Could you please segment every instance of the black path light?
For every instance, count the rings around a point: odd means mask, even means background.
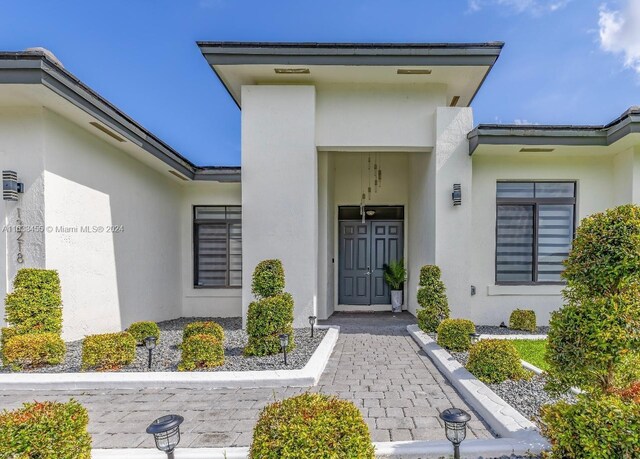
[[[157,449],[166,453],[168,459],[174,459],[174,451],[180,441],[180,426],[184,419],[182,416],[172,414],[170,415],[163,416],[155,420],[147,427],[146,432],[153,435]]]
[[[151,369],[152,363],[152,353],[156,346],[157,338],[153,336],[149,336],[144,339],[144,343],[145,347],[148,351],[148,368]]]
[[[447,439],[454,445],[454,459],[460,459],[460,453],[459,446],[466,437],[466,428],[467,422],[469,422],[471,418],[469,414],[463,410],[456,408],[450,408],[445,410],[440,414],[440,418],[445,422],[445,432]]]
[[[314,333],[314,326],[316,322],[317,318],[317,316],[313,315],[308,317],[311,328],[311,336],[313,339]]]
[[[287,349],[289,342],[289,335],[287,334],[280,334],[279,337],[281,348],[283,352],[284,356],[284,364],[287,365]]]

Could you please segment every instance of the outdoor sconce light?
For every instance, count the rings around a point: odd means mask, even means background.
[[[469,335],[471,343],[472,344],[476,344],[480,339],[480,334],[476,333],[470,333]]]
[[[314,333],[314,326],[316,322],[317,317],[312,315],[313,316],[309,316],[309,323],[311,327],[311,336],[313,339]]]
[[[174,459],[174,451],[180,441],[180,426],[184,419],[182,416],[172,414],[160,417],[147,427],[146,432],[153,435],[157,449],[166,453],[168,459]]]
[[[500,323],[499,327],[502,328],[508,328],[504,321]]]
[[[149,336],[144,339],[144,343],[145,347],[148,351],[148,368],[151,369],[152,361],[152,353],[156,346],[157,338],[153,336]]]
[[[8,201],[18,201],[18,193],[24,193],[24,187],[23,183],[18,182],[17,174],[15,171],[5,170],[2,172],[3,182],[3,200]]]
[[[445,410],[440,414],[440,418],[445,422],[445,432],[447,439],[454,445],[454,459],[460,459],[460,454],[459,447],[466,436],[466,427],[467,423],[471,418],[467,412],[457,408],[450,408]]]
[[[281,348],[283,352],[284,356],[284,364],[287,365],[287,349],[289,342],[289,335],[287,334],[280,334],[279,337]]]
[[[453,191],[452,195],[453,205],[457,206],[461,205],[462,201],[461,184],[454,184],[453,187]]]

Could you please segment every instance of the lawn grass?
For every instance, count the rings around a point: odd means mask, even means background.
[[[546,353],[547,344],[547,340],[531,340],[519,339],[512,341],[517,350],[520,355],[521,359],[545,371],[548,371],[548,364],[545,362],[544,357]]]

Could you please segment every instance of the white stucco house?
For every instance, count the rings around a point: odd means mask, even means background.
[[[488,324],[504,322],[515,307],[535,309],[542,324],[561,303],[560,265],[569,250],[575,227],[582,217],[624,203],[640,203],[640,109],[631,109],[606,126],[550,126],[474,125],[470,104],[501,53],[502,43],[460,44],[339,44],[198,42],[204,58],[242,112],[241,165],[237,167],[196,166],[73,76],[49,53],[39,50],[0,53],[0,164],[2,171],[15,171],[25,190],[3,204],[0,277],[3,297],[20,267],[58,269],[63,287],[65,338],[74,339],[89,333],[119,330],[138,320],[162,320],[185,316],[242,316],[252,298],[249,279],[258,260],[281,258],[287,273],[287,290],[294,295],[296,320],[301,326],[312,313],[324,319],[339,310],[389,310],[389,292],[382,278],[383,263],[404,257],[409,271],[404,307],[414,314],[419,267],[427,263],[441,266],[453,315]]]

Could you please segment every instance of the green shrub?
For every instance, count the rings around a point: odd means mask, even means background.
[[[252,292],[257,299],[271,297],[280,294],[284,291],[285,283],[285,276],[283,267],[281,261],[276,259],[261,261],[256,267],[253,274],[252,285]]]
[[[552,448],[547,457],[554,459],[632,459],[640,457],[640,404],[630,400],[626,400],[614,395],[607,395],[596,397],[589,395],[581,395],[575,404],[570,404],[563,401],[543,407],[541,411],[542,427],[543,434],[550,440]]]
[[[459,352],[468,350],[471,344],[471,339],[470,334],[475,333],[475,326],[472,321],[465,319],[444,319],[437,328],[437,343],[444,348],[454,351]]]
[[[384,277],[385,281],[388,285],[391,290],[402,290],[405,282],[407,278],[407,271],[404,264],[404,260],[402,259],[396,261],[392,261],[387,265],[384,266]]]
[[[224,347],[222,342],[217,338],[210,334],[197,334],[188,337],[181,345],[182,357],[181,361],[178,367],[179,371],[191,371],[196,369],[217,367],[224,364]]]
[[[37,333],[55,333],[60,334],[62,330],[62,303],[59,277],[57,271],[38,269],[20,269],[14,280],[12,293],[7,294],[5,302],[6,306],[5,310],[6,320],[15,330],[16,334]]]
[[[11,338],[17,335],[15,328],[9,327],[4,327],[0,329],[0,353],[2,356],[2,363],[6,365],[7,363],[4,357],[4,350],[6,342]]]
[[[509,328],[515,330],[520,330],[533,332],[537,332],[536,317],[535,311],[531,310],[524,310],[516,309],[511,313],[509,321]]]
[[[417,294],[417,302],[424,309],[417,311],[418,323],[419,327],[426,333],[431,333],[436,332],[438,326],[441,322],[449,317],[449,310],[445,285],[440,279],[441,271],[438,266],[430,265],[426,265],[421,268],[420,275],[420,287]]]
[[[292,296],[286,292],[278,295],[252,302],[249,306],[247,317],[247,324],[248,344],[244,350],[245,355],[252,356],[260,356],[276,354],[281,351],[279,335],[284,333],[289,334],[289,344],[287,350],[291,350],[295,347],[293,331],[294,305]]]
[[[212,321],[206,322],[193,322],[186,325],[183,332],[183,341],[192,336],[201,334],[205,334],[213,336],[222,343],[224,343],[225,336],[224,335],[224,328],[217,323]]]
[[[516,380],[528,377],[530,373],[523,369],[518,352],[515,347],[509,340],[491,339],[482,340],[471,346],[468,361],[466,367],[472,374],[485,383],[499,383],[508,379]]]
[[[109,370],[116,370],[125,365],[132,363],[135,358],[136,342],[135,338],[128,332],[119,332],[113,333],[101,334],[86,336],[82,345],[82,365],[83,369],[95,368],[100,371]]]
[[[40,333],[38,334],[27,334],[14,336],[6,341],[3,350],[3,357],[6,364],[16,368],[35,367],[48,364],[53,365],[61,363],[64,359],[66,348],[65,344],[61,337],[54,333]]]
[[[87,430],[89,418],[86,409],[73,399],[66,403],[54,402],[45,402],[25,403],[22,408],[12,411],[3,411],[0,416],[0,457],[12,459],[91,459],[91,437]]]
[[[374,459],[374,448],[371,442],[368,427],[359,410],[353,403],[325,395],[305,393],[270,405],[263,409],[255,428],[249,458],[254,459],[328,459],[339,458]]]
[[[127,330],[134,338],[138,344],[143,344],[145,338],[150,337],[155,337],[158,341],[160,338],[160,329],[157,323],[149,321],[140,321],[131,324]]]
[[[616,380],[625,367],[625,361],[630,353],[640,348],[640,287],[630,286],[618,293],[598,298],[585,298],[579,302],[573,300],[551,315],[546,358],[549,365],[548,376],[548,389],[555,392],[563,392],[573,386],[593,392],[606,392],[616,387]]]

